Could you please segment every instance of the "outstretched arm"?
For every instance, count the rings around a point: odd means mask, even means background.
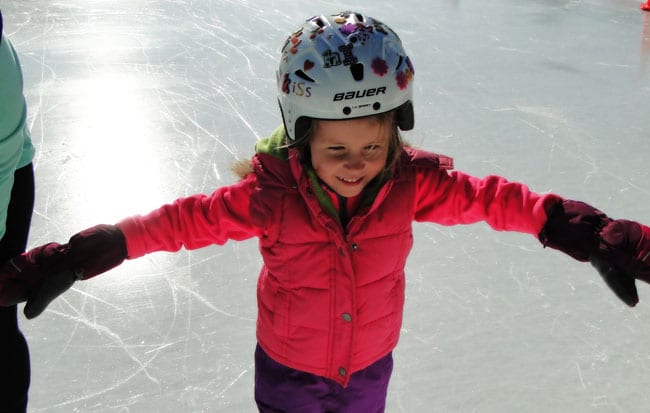
[[[536,235],[543,245],[563,252],[580,261],[591,262],[601,275],[607,284],[620,299],[630,306],[636,305],[639,300],[635,284],[636,278],[650,283],[650,228],[634,221],[613,219],[589,205],[579,201],[567,200],[553,194],[540,195],[531,191],[524,185],[493,176],[477,178],[456,171],[449,173],[442,171],[432,173],[423,170],[418,176],[418,187],[415,216],[416,220],[436,222],[447,225],[462,224],[484,221],[497,230],[516,231]]]
[[[29,319],[38,316],[52,300],[71,287],[76,280],[90,278],[114,268],[128,258],[136,258],[155,251],[176,251],[183,247],[194,249],[211,244],[224,244],[228,239],[241,240],[258,235],[260,230],[252,224],[249,215],[249,199],[256,186],[255,176],[251,174],[248,178],[232,186],[220,188],[211,195],[197,195],[175,201],[144,216],[133,216],[113,225],[97,225],[72,236],[67,244],[48,243],[33,249],[11,260],[0,269],[0,305],[10,305],[27,300],[24,312]]]

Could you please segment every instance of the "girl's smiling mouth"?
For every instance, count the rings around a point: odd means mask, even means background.
[[[353,178],[346,178],[337,176],[337,179],[342,182],[346,184],[350,184],[352,185],[360,183],[363,179],[363,177]]]

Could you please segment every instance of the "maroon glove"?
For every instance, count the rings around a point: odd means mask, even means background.
[[[12,259],[0,269],[0,305],[11,305],[27,300],[24,311],[27,318],[33,318],[40,314],[52,300],[65,291],[78,279],[87,279],[109,270],[122,263],[127,255],[125,238],[120,229],[112,225],[99,225],[87,229],[71,237],[67,244],[49,243],[33,249]]]
[[[630,306],[634,306],[639,301],[635,283],[635,278],[650,283],[650,228],[637,222],[625,220],[616,220],[608,223],[602,230],[600,235],[601,241],[598,253],[591,257],[592,264],[597,268],[608,284],[615,292],[620,291],[616,294]],[[628,298],[624,298],[627,292]]]
[[[546,246],[562,251],[580,261],[590,261],[599,272],[607,284],[620,299],[630,306],[636,305],[639,300],[635,282],[636,278],[650,283],[650,228],[633,221],[623,220],[613,220],[589,205],[578,201],[565,200],[555,204],[547,211],[548,219],[539,235],[540,241]]]

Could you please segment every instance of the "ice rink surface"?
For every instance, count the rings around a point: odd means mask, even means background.
[[[416,68],[416,129],[405,136],[412,144],[455,157],[456,168],[479,176],[497,174],[526,183],[537,192],[551,191],[591,203],[612,216],[650,222],[650,14],[639,11],[639,0],[358,1],[348,4],[339,1],[115,0],[0,0],[6,29],[22,61],[36,156],[37,200],[29,246],[64,240],[85,227],[148,211],[174,199],[236,182],[229,165],[252,154],[254,144],[281,123],[275,95],[275,71],[282,43],[306,17],[354,8],[384,21],[399,33]],[[455,228],[415,224],[416,244],[407,266],[407,301],[401,340],[395,352],[396,367],[389,390],[387,412],[648,412],[650,401],[650,285],[639,285],[641,303],[631,310],[616,299],[589,265],[577,263],[557,252],[543,249],[533,236],[496,232],[483,224]],[[19,320],[30,344],[33,374],[29,412],[252,412],[256,277],[261,263],[255,240],[189,252],[151,254],[92,280],[78,283],[35,321]]]

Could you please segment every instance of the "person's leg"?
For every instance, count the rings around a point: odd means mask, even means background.
[[[0,362],[1,366],[0,371],[0,413],[17,413],[26,411],[30,378],[30,365],[28,347],[26,341],[17,324],[17,305],[9,307],[0,307]]]
[[[260,413],[323,413],[328,410],[324,407],[332,398],[332,393],[334,382],[319,376],[289,368],[271,359],[258,345],[255,352],[255,399]]]
[[[341,388],[338,392],[336,412],[345,413],[361,412],[374,413],[382,413],[385,409],[388,385],[392,373],[393,365],[392,353],[390,353],[365,369],[353,374],[346,388]]]
[[[15,171],[14,176],[14,182],[11,193],[7,214],[5,235],[0,240],[0,262],[4,262],[15,256],[24,252],[26,248],[34,203],[34,174],[32,164],[28,165]]]
[[[25,339],[18,326],[17,315],[17,306],[0,307],[0,413],[17,413],[26,411],[30,378],[30,365],[28,347]],[[34,200],[34,178],[32,164],[16,171],[7,217],[5,236],[0,240],[0,262],[4,262],[25,251],[32,213]]]

